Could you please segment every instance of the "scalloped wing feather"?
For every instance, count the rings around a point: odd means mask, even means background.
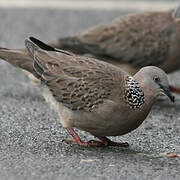
[[[69,55],[56,52],[47,52],[40,50],[35,51],[35,63],[40,66],[39,68],[35,66],[34,67],[39,76],[41,73],[41,79],[49,88],[53,95],[57,101],[63,103],[64,105],[72,110],[76,110],[93,111],[99,104],[103,103],[104,99],[107,99],[111,97],[112,90],[117,87],[119,82],[124,78],[124,72],[120,72],[117,68],[108,64],[87,58],[73,55]],[[120,90],[120,84],[119,87]]]

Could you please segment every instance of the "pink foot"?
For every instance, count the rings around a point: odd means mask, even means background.
[[[180,87],[169,86],[170,91],[176,93],[176,94],[180,94]]]
[[[76,143],[83,146],[93,146],[97,147],[105,145],[101,142],[99,141],[90,140],[92,141],[85,142],[81,140],[76,132],[71,128],[66,128],[69,133],[73,138],[72,140],[62,140],[68,144],[75,143]]]
[[[97,138],[101,140],[102,141],[97,141],[93,140],[86,142],[82,141],[79,137],[77,133],[71,128],[66,128],[69,133],[73,138],[72,140],[62,140],[68,144],[72,143],[76,143],[83,146],[93,146],[97,147],[102,146],[114,146],[125,147],[129,147],[129,145],[126,141],[125,143],[114,142],[110,140],[107,137],[103,136],[105,137],[101,136],[96,136]]]
[[[106,137],[97,136],[97,138],[101,140],[104,145],[109,146],[114,146],[125,147],[129,147],[129,145],[126,141],[125,143],[115,142],[112,141]]]

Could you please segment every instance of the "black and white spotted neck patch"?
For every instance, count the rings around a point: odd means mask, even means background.
[[[141,89],[139,85],[132,77],[128,76],[125,80],[126,81],[125,84],[126,84],[125,97],[126,102],[130,105],[130,107],[134,109],[135,108],[139,109],[141,105],[144,104],[145,100],[144,93]]]

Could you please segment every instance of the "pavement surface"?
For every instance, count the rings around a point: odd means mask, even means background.
[[[77,145],[68,145],[62,142],[62,139],[71,138],[62,127],[56,113],[46,104],[39,91],[33,86],[25,75],[19,70],[0,60],[0,180],[67,180],[75,179],[98,180],[114,179],[143,180],[151,179],[156,180],[180,180],[180,158],[166,157],[167,153],[180,153],[180,97],[176,95],[176,103],[172,104],[167,100],[157,103],[153,108],[149,116],[139,128],[129,134],[119,137],[111,138],[116,141],[126,141],[130,144],[130,148],[106,147],[97,148],[87,147],[81,147]],[[86,11],[54,9],[0,8],[0,45],[11,48],[20,48],[24,47],[24,39],[31,35],[46,41],[54,40],[58,37],[72,34],[97,24],[109,21],[116,17],[122,16],[130,12],[129,10],[114,11],[94,10]],[[180,84],[180,71],[169,76],[172,84]],[[82,139],[89,140],[95,138],[85,132],[78,131]]]

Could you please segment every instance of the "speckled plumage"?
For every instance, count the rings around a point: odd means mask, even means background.
[[[100,63],[96,63],[96,61],[81,58],[74,56],[64,57],[66,58],[70,58],[65,61],[60,61],[55,59],[51,59],[51,62],[45,62],[40,58],[36,60],[42,67],[42,74],[39,69],[34,66],[36,71],[38,72],[41,77],[41,79],[49,88],[53,95],[57,101],[63,103],[64,105],[72,110],[78,110],[93,111],[99,104],[103,103],[104,99],[109,98],[112,92],[112,89],[117,86],[116,83],[118,80],[116,76],[117,72],[113,72],[111,68],[105,65]],[[64,58],[63,56],[58,58]]]
[[[129,104],[131,108],[140,108],[145,102],[144,93],[141,89],[139,85],[133,78],[129,76],[129,77],[126,78],[125,87],[125,96],[124,94],[125,99]]]
[[[63,53],[51,52],[50,56],[43,59],[45,55],[41,51],[37,53],[34,65],[35,72],[37,73],[36,77],[40,77],[41,81],[48,86],[54,97],[57,101],[63,103],[64,105],[72,110],[78,110],[93,111],[98,105],[102,104],[105,99],[111,98],[112,93],[113,89],[117,87],[119,83],[123,80],[124,76],[127,76],[127,73],[116,70],[117,69],[108,64],[87,58],[80,57],[73,54],[58,50],[58,51]],[[33,38],[30,39],[34,40]]]

